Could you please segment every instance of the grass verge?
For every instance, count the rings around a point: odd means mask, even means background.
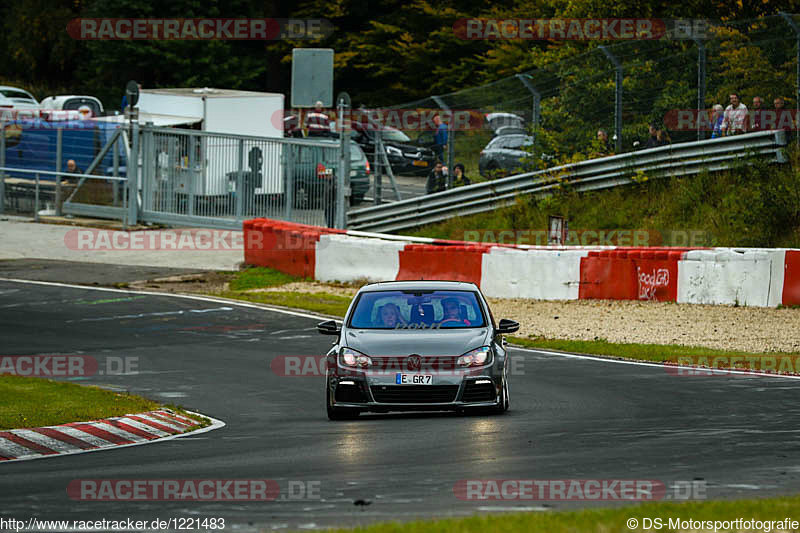
[[[78,421],[85,421],[153,410],[161,408],[160,404],[138,396],[119,393],[95,387],[38,378],[9,375],[0,375],[0,430],[53,425]]]
[[[752,352],[732,351],[690,346],[628,343],[612,343],[605,340],[567,340],[557,339],[509,337],[510,342],[524,347],[605,356],[660,363],[687,364],[710,367],[746,369],[761,371],[787,371],[787,365],[791,366],[790,373],[795,373],[800,354],[781,352],[756,353]]]
[[[229,290],[213,294],[218,296],[252,302],[293,308],[299,310],[305,310],[338,317],[343,317],[352,298],[325,293],[307,293],[274,291],[266,292],[248,292]]]
[[[780,521],[792,516],[794,521],[800,512],[800,496],[730,501],[714,501],[675,503],[654,503],[605,509],[590,509],[581,511],[483,515],[460,519],[379,524],[361,528],[329,530],[338,532],[389,533],[473,533],[533,532],[552,533],[602,532],[607,533],[649,531],[642,528],[643,518],[662,518],[663,530],[714,531],[714,521],[735,520],[740,517],[745,520]],[[710,521],[699,528],[680,526],[676,528],[667,527],[670,519],[683,521],[688,520],[695,522]],[[631,529],[627,525],[630,518],[636,519],[638,525]],[[745,531],[744,528],[733,526],[729,531]],[[650,531],[657,529],[651,526]],[[777,529],[774,525],[771,530]]]

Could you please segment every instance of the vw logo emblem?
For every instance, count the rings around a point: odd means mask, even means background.
[[[421,367],[421,357],[415,354],[411,354],[406,360],[407,370],[419,370]]]

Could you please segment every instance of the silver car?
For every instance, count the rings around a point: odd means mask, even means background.
[[[355,417],[362,411],[381,412],[423,410],[464,410],[480,408],[501,414],[509,408],[508,359],[502,336],[519,330],[519,323],[504,319],[496,324],[485,299],[475,284],[449,281],[398,281],[372,284],[362,287],[352,301],[341,326],[332,320],[318,324],[318,332],[337,337],[326,358],[326,405],[328,417],[332,420]]]

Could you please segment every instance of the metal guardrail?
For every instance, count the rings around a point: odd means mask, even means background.
[[[783,148],[787,143],[785,132],[779,130],[752,133],[709,140],[683,143],[584,161],[474,184],[416,198],[351,210],[347,214],[347,229],[380,232],[397,231],[443,221],[456,216],[465,216],[493,210],[513,203],[517,196],[525,194],[547,195],[566,183],[575,190],[581,192],[607,188],[634,183],[637,173],[642,172],[649,178],[689,175],[707,171],[723,170],[752,158],[765,159],[770,162],[787,163]]]

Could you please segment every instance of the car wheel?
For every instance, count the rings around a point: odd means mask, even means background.
[[[326,382],[326,405],[328,418],[332,421],[354,419],[361,413],[357,409],[339,408],[332,406],[330,386]]]
[[[506,412],[509,408],[510,404],[509,393],[509,388],[507,379],[504,378],[504,382],[503,387],[501,394],[501,400],[497,407],[494,408],[496,414],[502,414]]]

